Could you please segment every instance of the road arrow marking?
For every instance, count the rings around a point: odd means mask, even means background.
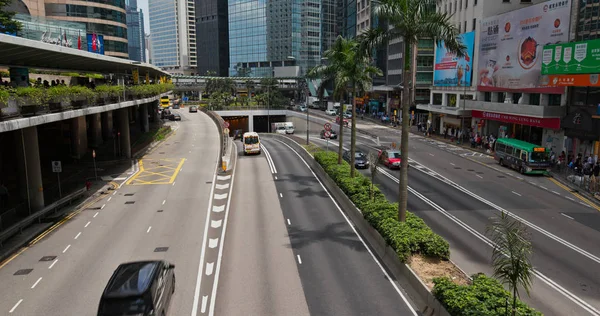
[[[213,205],[213,207],[212,211],[218,213],[222,212],[223,210],[224,212],[225,206],[226,205],[218,206],[217,206]]]
[[[209,248],[213,248],[213,249],[217,247],[219,238],[211,239],[213,238],[209,239]]]
[[[211,227],[213,228],[217,228],[221,227],[222,221],[223,220],[216,220],[218,221],[212,220],[211,221]]]

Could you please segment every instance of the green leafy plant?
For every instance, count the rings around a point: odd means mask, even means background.
[[[45,90],[43,89],[31,87],[18,87],[15,91],[19,105],[41,105],[45,103],[47,99],[47,95]]]
[[[9,99],[11,96],[10,90],[6,88],[0,86],[0,104],[7,104]]]
[[[71,92],[69,87],[65,86],[55,86],[46,89],[47,97],[50,102],[54,102],[58,103],[71,101],[70,100],[71,96]]]
[[[95,100],[96,94],[93,90],[84,86],[71,86],[69,87],[68,87],[70,95],[71,95],[71,100],[84,100],[89,102]]]
[[[495,279],[482,274],[477,274],[472,276],[472,284],[468,285],[458,285],[448,278],[434,278],[434,287],[432,293],[443,305],[450,315],[455,316],[490,316],[507,315],[510,309],[507,303],[511,298],[511,294],[503,288],[502,284]],[[519,300],[516,300],[516,314],[520,316],[541,316],[541,313],[528,306]]]
[[[381,235],[396,252],[401,262],[406,262],[412,254],[422,254],[426,256],[446,260],[450,257],[449,243],[431,230],[422,219],[407,211],[407,219],[404,223],[397,220],[397,203],[390,203],[379,189],[366,177],[359,173],[354,177],[350,176],[350,165],[345,161],[338,165],[338,153],[321,151],[314,154],[315,159],[340,188],[362,212],[365,218]]]

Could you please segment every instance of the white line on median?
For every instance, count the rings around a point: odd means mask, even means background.
[[[545,187],[540,185],[539,187],[545,190],[549,190]]]
[[[84,227],[85,228],[87,228],[91,223],[91,221],[88,221]]]
[[[568,218],[572,220],[574,220],[574,218],[563,213],[560,214],[563,215],[563,216]]]
[[[55,259],[53,263],[48,267],[48,269],[52,269],[53,266],[57,263],[58,259]]]
[[[519,196],[523,196],[522,195],[514,191],[511,192],[514,194]]]
[[[455,166],[455,164],[453,163],[449,163],[453,166]]]
[[[476,176],[482,179],[483,179],[483,177],[477,174],[476,175]]]
[[[23,299],[20,299],[12,308],[9,312],[9,313],[13,313],[20,304],[22,303]]]
[[[42,277],[41,277],[32,285],[31,289],[34,289],[37,285],[42,279]]]
[[[109,197],[107,201],[107,202],[111,202],[110,201],[112,198],[113,197]]]
[[[117,191],[114,191],[113,194],[113,196],[116,195]]]
[[[430,156],[434,156],[434,154],[429,153]]]
[[[300,255],[297,255],[297,257],[299,264],[302,264],[302,261]]]
[[[560,193],[556,191],[550,191],[555,194],[560,195]]]
[[[102,210],[105,206],[107,204],[103,204],[100,209]]]
[[[147,233],[149,233],[152,227],[150,225],[148,229],[147,228]]]
[[[202,300],[201,313],[205,313],[206,311],[208,296],[208,295],[204,296],[203,295]]]
[[[212,275],[214,268],[213,270],[214,266],[214,262],[212,263],[207,263],[206,265],[206,269],[205,274],[208,276]]]
[[[64,253],[72,246],[70,244],[67,246],[66,247],[63,251],[62,253]]]
[[[280,195],[280,198],[282,198],[282,193],[278,194]]]
[[[100,212],[96,212],[93,217],[94,218],[96,218],[99,213]]]
[[[572,201],[576,201],[571,197],[568,197],[568,195],[566,198]]]
[[[176,182],[173,182],[172,186],[174,186]]]
[[[289,225],[291,225],[290,219],[287,219],[288,226]]]
[[[74,238],[74,239],[78,239],[78,238],[81,234],[81,232],[79,232]]]
[[[166,202],[166,200],[163,200],[162,204],[163,206]]]
[[[278,180],[278,178],[279,177],[275,176],[275,180]]]

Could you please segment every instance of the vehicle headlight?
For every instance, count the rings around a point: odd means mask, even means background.
[[[532,168],[531,167],[527,167],[526,170],[527,172],[531,172],[532,170]]]

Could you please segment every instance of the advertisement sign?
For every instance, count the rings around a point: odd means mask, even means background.
[[[565,87],[569,86],[578,87],[600,87],[599,78],[599,74],[573,74],[571,75],[553,75],[543,76],[542,80],[542,84],[546,86],[553,87]]]
[[[433,86],[471,86],[474,48],[475,32],[469,32],[467,33],[460,34],[459,39],[466,47],[466,56],[463,58],[457,58],[455,54],[448,52],[443,42],[442,41],[441,46],[436,46],[433,80]]]
[[[478,91],[504,91],[513,89],[524,92],[551,93],[545,88],[541,88],[540,83],[543,46],[568,41],[571,0],[553,0],[492,17],[483,19],[481,23],[480,46],[478,57]]]
[[[600,73],[600,40],[589,40],[589,41],[558,44],[544,46],[543,50],[542,65],[542,75],[565,74],[577,74]]]
[[[91,34],[87,34],[87,40],[88,52],[91,52],[99,54],[104,55],[104,39],[103,35]]]
[[[541,118],[508,114],[475,110],[471,110],[472,116],[474,118],[497,121],[508,123],[520,124],[525,125],[545,128],[556,129],[560,129],[560,118]]]
[[[133,82],[135,85],[139,84],[139,70],[136,68],[132,70]]]

